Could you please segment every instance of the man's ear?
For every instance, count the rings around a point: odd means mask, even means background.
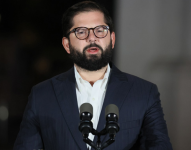
[[[65,37],[63,37],[62,40],[62,44],[68,54],[70,54],[69,43],[69,39]]]
[[[114,48],[115,42],[115,32],[112,32],[111,34],[112,46],[112,50]]]

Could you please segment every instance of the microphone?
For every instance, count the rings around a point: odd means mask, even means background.
[[[110,138],[114,140],[116,134],[119,130],[120,128],[118,122],[119,115],[119,111],[117,106],[113,104],[111,104],[109,105],[105,108],[105,109],[106,126],[105,127],[106,130],[109,134]]]
[[[93,128],[93,124],[92,124],[91,120],[93,116],[93,109],[92,105],[88,103],[85,103],[80,106],[80,118],[79,131],[82,133],[83,137],[83,141],[88,144],[93,148],[97,150],[102,150],[111,144],[115,141],[115,136],[118,131],[120,130],[118,122],[119,115],[119,111],[117,106],[113,104],[108,105],[105,110],[105,114],[106,122],[105,128],[101,131],[99,132]],[[90,132],[91,133],[94,135],[97,135],[97,142],[96,144],[88,138]],[[110,138],[106,141],[103,144],[101,141],[101,136],[106,134],[108,133]]]
[[[84,138],[88,138],[89,133],[91,132],[93,128],[93,124],[92,124],[91,120],[93,116],[93,109],[92,105],[88,103],[85,103],[81,105],[80,108],[80,122],[79,127],[80,133],[81,131]]]

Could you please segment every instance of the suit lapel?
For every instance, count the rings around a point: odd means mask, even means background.
[[[57,98],[59,105],[65,120],[67,124],[68,128],[76,143],[80,149],[87,149],[86,145],[83,141],[83,138],[81,133],[78,129],[78,126],[80,121],[79,116],[79,112],[77,102],[76,93],[75,84],[74,67],[67,72],[57,78],[57,80],[54,80],[53,83],[54,88]]]
[[[100,131],[103,129],[104,129],[106,123],[105,116],[105,110],[106,106],[110,104],[114,104],[118,106],[119,110],[119,120],[120,118],[120,110],[124,101],[127,96],[127,95],[133,84],[133,82],[131,82],[127,79],[127,75],[119,70],[113,65],[112,70],[108,85],[102,109],[100,116],[98,125],[97,130]],[[105,138],[109,136],[103,136],[101,137],[102,141],[109,140]],[[97,141],[97,137],[95,137],[94,140],[95,143]]]

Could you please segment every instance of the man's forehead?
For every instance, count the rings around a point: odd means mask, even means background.
[[[81,12],[74,16],[73,19],[73,28],[82,26],[87,27],[94,27],[100,25],[106,25],[105,22],[104,18],[104,14],[102,12],[98,11],[88,11],[86,12]]]

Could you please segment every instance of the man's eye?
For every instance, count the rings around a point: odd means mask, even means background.
[[[85,34],[85,30],[80,30],[76,32],[79,34]]]
[[[103,29],[99,29],[98,32],[103,32],[104,30]]]

